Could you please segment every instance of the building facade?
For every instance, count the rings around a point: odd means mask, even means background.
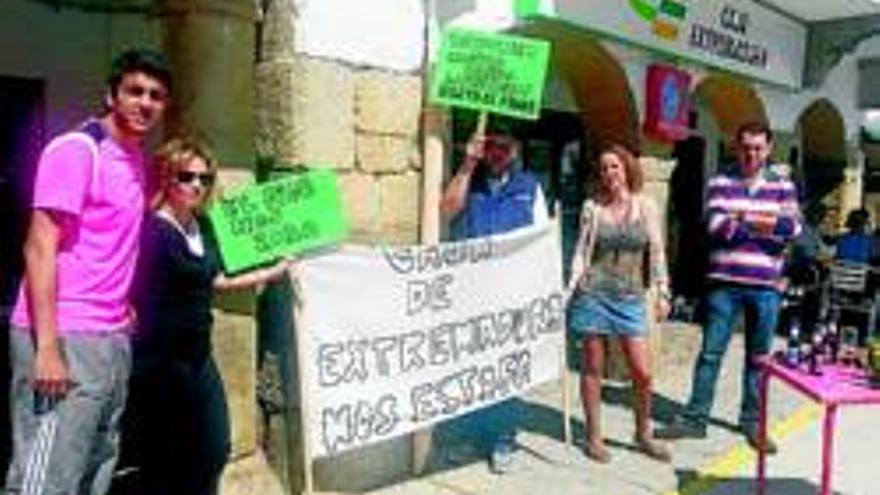
[[[22,195],[15,184],[25,183],[39,145],[101,107],[103,82],[112,54],[129,45],[156,46],[169,55],[177,81],[175,105],[163,134],[197,131],[214,144],[223,168],[221,186],[227,189],[252,180],[259,162],[280,169],[301,164],[334,168],[339,173],[354,242],[370,244],[436,242],[444,231],[436,204],[444,177],[448,177],[475,120],[473,114],[432,106],[425,95],[441,31],[452,26],[513,33],[551,41],[553,52],[541,119],[520,126],[526,157],[563,220],[564,248],[569,251],[581,201],[589,192],[593,154],[607,143],[620,142],[640,151],[650,194],[669,209],[670,251],[680,250],[675,241],[699,226],[704,180],[731,157],[729,141],[738,124],[755,119],[767,121],[777,134],[776,161],[787,165],[807,204],[821,202],[837,213],[829,222],[839,224],[846,211],[862,203],[865,154],[859,139],[864,109],[857,98],[861,60],[880,56],[880,32],[868,26],[833,59],[816,68],[812,61],[824,53],[820,33],[833,41],[843,36],[779,11],[749,0],[671,2],[679,7],[661,12],[657,2],[642,0],[175,0],[4,0],[0,10],[0,43],[7,48],[0,53],[1,153],[0,231],[21,234]],[[261,446],[269,449],[273,472],[295,491],[302,484],[303,462],[298,444],[296,396],[289,392],[286,414],[266,420],[256,404],[257,375],[279,375],[294,381],[296,376],[257,364],[285,362],[284,348],[268,361],[259,345],[253,294],[221,299],[217,309],[216,346],[232,405],[234,457],[241,464],[260,464]],[[424,461],[425,437],[388,442],[336,458],[319,460],[314,466],[317,486],[323,490],[357,491],[407,476]],[[645,125],[650,113],[648,75],[657,65],[687,75],[685,90],[660,101],[690,107],[683,137],[675,142],[656,137]],[[230,469],[226,490],[253,493],[253,474]],[[5,267],[20,263],[14,242],[0,246]],[[13,269],[1,272],[4,294],[11,294]]]

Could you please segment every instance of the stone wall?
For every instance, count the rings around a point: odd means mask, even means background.
[[[292,48],[292,30],[297,27],[277,15],[267,19],[262,52],[256,71],[257,150],[259,155],[275,157],[282,168],[301,165],[332,168],[338,173],[344,202],[351,228],[349,241],[365,244],[418,242],[421,187],[421,159],[419,138],[422,97],[422,75],[356,67],[339,62],[295,53]],[[409,472],[411,451],[409,438],[405,437],[331,458],[318,460],[314,465],[315,485],[317,490],[361,491],[399,479]],[[272,443],[293,438],[286,447],[292,464],[303,466],[298,431],[288,436],[272,430]],[[301,492],[301,478],[295,473],[288,477],[293,493]],[[287,428],[298,429],[298,419],[288,420]],[[289,1],[282,0],[278,9],[292,8]],[[288,470],[275,459],[275,470]],[[299,414],[298,405],[292,405],[292,414]]]
[[[164,130],[166,136],[194,134],[203,138],[211,145],[220,166],[220,190],[230,190],[252,181],[255,159],[253,139],[253,72],[240,68],[253,66],[253,5],[246,0],[169,0],[156,14],[162,25],[162,48],[168,57],[175,80],[174,91],[175,104],[170,109]],[[256,361],[256,327],[254,319],[254,300],[252,291],[241,291],[231,294],[219,294],[215,303],[213,341],[214,353],[224,381],[230,414],[232,449],[231,458],[233,462],[252,456],[257,452]]]
[[[255,340],[256,331],[253,316],[219,309],[215,311],[213,339],[214,355],[221,373],[227,393],[227,401],[230,413],[232,449],[231,458],[234,460],[254,454],[257,445],[255,384],[256,374],[255,368],[256,356]]]
[[[254,4],[248,0],[165,0],[159,14],[163,22],[162,45],[174,75],[174,103],[169,109],[165,124],[165,132],[173,134],[195,134],[207,140],[222,167],[252,170],[254,165],[254,115],[253,88]]]
[[[258,120],[257,146],[260,154],[275,157],[284,165],[303,165],[334,168],[338,173],[352,230],[351,241],[368,243],[385,242],[417,242],[418,234],[421,160],[418,139],[421,98],[421,78],[417,75],[400,74],[371,69],[356,69],[337,62],[296,55],[284,59],[262,62],[257,68]]]
[[[254,293],[251,289],[229,293],[219,293],[215,300],[214,317],[215,321],[212,336],[213,352],[223,379],[226,392],[230,418],[232,447],[231,458],[234,461],[253,455],[258,448],[257,435],[257,412],[255,395],[256,385],[256,335]],[[220,170],[218,184],[215,192],[219,194],[242,187],[253,182],[253,175],[250,171],[233,168],[224,168]]]

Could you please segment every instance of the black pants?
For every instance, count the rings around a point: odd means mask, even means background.
[[[124,486],[114,490],[114,493],[137,495],[215,495],[230,452],[230,431],[228,411],[222,380],[212,357],[196,362],[177,361],[135,369],[132,377],[127,408],[123,419],[121,468],[134,467],[132,476],[122,476]]]

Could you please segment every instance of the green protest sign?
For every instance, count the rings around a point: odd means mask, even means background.
[[[237,272],[286,255],[294,254],[313,248],[337,243],[346,236],[347,224],[342,212],[336,175],[331,169],[316,169],[305,173],[247,187],[215,202],[208,213],[216,234],[225,268],[229,272]]]
[[[537,119],[541,108],[541,102],[550,53],[550,45],[547,41],[504,34],[497,34],[459,29],[450,29],[444,33],[430,93],[431,101],[437,104],[489,112],[527,119]]]

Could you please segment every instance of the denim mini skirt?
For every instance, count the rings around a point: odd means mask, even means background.
[[[576,337],[587,335],[629,336],[634,337],[647,335],[647,322],[645,297],[641,295],[625,294],[618,294],[595,291],[582,291],[578,290],[574,294],[569,303],[567,310],[567,325],[570,332]]]

